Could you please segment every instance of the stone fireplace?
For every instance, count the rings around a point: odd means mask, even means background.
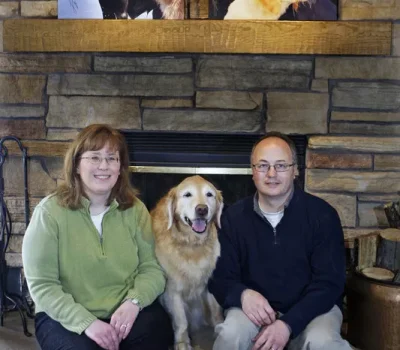
[[[400,198],[400,57],[344,57],[249,55],[219,55],[91,54],[84,54],[0,54],[0,61],[0,130],[1,136],[14,135],[20,138],[28,148],[30,204],[32,208],[61,181],[62,156],[69,142],[81,128],[91,123],[108,123],[126,132],[172,132],[232,136],[239,140],[248,136],[258,137],[266,131],[276,130],[294,135],[304,135],[309,139],[306,154],[305,189],[324,198],[339,211],[347,241],[387,224],[380,209],[383,203]],[[10,144],[10,156],[4,168],[6,194],[14,224],[14,233],[7,256],[9,266],[21,266],[20,252],[24,229],[22,207],[22,175],[18,150]],[[393,53],[400,55],[397,38],[393,44]]]

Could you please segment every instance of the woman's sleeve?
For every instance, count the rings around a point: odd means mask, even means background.
[[[135,240],[137,244],[139,261],[138,272],[134,282],[134,287],[129,290],[125,299],[137,299],[142,307],[145,307],[151,304],[164,290],[166,281],[163,271],[158,262],[155,255],[154,235],[153,234],[150,215],[143,203],[139,201],[136,203],[137,209],[136,223],[138,223],[136,229]]]
[[[25,275],[32,298],[40,310],[43,311],[50,317],[61,324],[70,331],[80,334],[97,318],[80,304],[75,302],[74,298],[69,294],[64,292],[59,277],[59,246],[58,236],[59,230],[57,222],[40,204],[35,210],[24,237],[22,249],[23,266]]]

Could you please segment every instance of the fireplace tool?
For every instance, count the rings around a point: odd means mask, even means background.
[[[12,222],[9,211],[4,200],[4,189],[3,166],[9,151],[3,143],[7,141],[14,141],[18,144],[19,148],[22,153],[22,158],[24,177],[25,220],[26,228],[29,222],[29,201],[28,192],[27,169],[27,150],[22,145],[19,139],[13,136],[6,136],[0,139],[0,289],[0,326],[3,326],[5,312],[17,310],[21,318],[24,334],[28,337],[32,335],[28,330],[25,314],[26,313],[28,317],[33,317],[33,313],[24,295],[21,296],[13,293],[8,293],[7,288],[7,275],[8,269],[5,257],[12,230]]]

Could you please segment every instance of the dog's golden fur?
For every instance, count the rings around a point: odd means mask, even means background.
[[[293,4],[293,9],[296,10],[300,2],[307,2],[310,0],[234,0],[230,5],[227,13],[224,19],[255,19],[278,20],[281,15],[284,14],[288,7]],[[165,19],[184,19],[184,0],[157,0],[158,3]]]
[[[224,19],[249,19],[272,20],[278,20],[280,16],[284,14],[289,6],[293,4],[293,9],[296,10],[300,2],[307,2],[310,0],[234,0],[229,6],[228,11]]]
[[[161,199],[151,213],[156,244],[156,255],[167,276],[167,283],[165,291],[161,297],[161,302],[171,317],[174,329],[176,350],[186,350],[191,349],[189,331],[197,328],[203,324],[214,326],[223,321],[221,309],[215,299],[207,290],[207,283],[215,267],[220,251],[216,225],[220,226],[220,218],[223,206],[222,194],[211,184],[200,176],[193,176],[185,179],[178,186],[171,189],[166,196]]]
[[[163,18],[168,19],[184,19],[184,0],[157,0],[157,4],[158,3],[163,14]]]

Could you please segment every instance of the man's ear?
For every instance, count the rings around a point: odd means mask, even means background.
[[[299,175],[298,165],[297,164],[293,166],[295,167],[294,171],[294,177],[298,177]]]
[[[172,227],[176,206],[175,193],[176,195],[175,187],[168,192],[166,203],[167,214],[168,220],[168,224],[167,228],[168,230]]]

